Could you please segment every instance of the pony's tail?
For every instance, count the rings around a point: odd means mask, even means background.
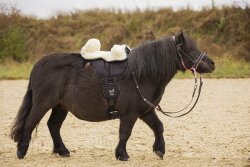
[[[29,83],[27,91],[23,99],[22,105],[20,107],[17,115],[14,122],[13,121],[13,126],[12,126],[10,135],[11,139],[12,139],[16,142],[20,141],[22,137],[24,127],[25,123],[25,121],[30,112],[32,105],[32,91]]]

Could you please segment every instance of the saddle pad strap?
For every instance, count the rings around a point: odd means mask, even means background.
[[[120,93],[120,88],[117,82],[117,79],[115,78],[106,78],[105,81],[105,83],[103,87],[103,94],[107,101],[108,107],[107,111],[111,119],[119,118],[119,112],[116,108],[116,105],[117,99]]]
[[[110,119],[115,119],[120,117],[120,114],[118,110],[116,110],[116,104],[117,98],[109,98],[111,99],[107,100],[108,104],[108,110],[107,110],[110,117]]]

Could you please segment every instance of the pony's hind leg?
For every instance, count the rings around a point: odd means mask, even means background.
[[[162,122],[160,121],[154,110],[151,111],[147,113],[148,114],[142,116],[141,119],[153,130],[155,137],[155,141],[153,147],[153,151],[157,154],[158,158],[159,156],[162,160],[165,153],[165,143],[163,135],[163,132],[164,130]]]
[[[53,153],[57,153],[61,156],[66,157],[70,156],[70,152],[69,151],[65,146],[63,142],[60,134],[60,130],[61,126],[67,115],[68,111],[65,109],[63,109],[59,104],[52,109],[52,112],[48,121],[47,124],[52,138],[54,147],[53,149]]]
[[[49,109],[45,109],[39,106],[35,105],[33,105],[29,114],[26,118],[24,127],[21,139],[18,142],[17,147],[18,147],[17,151],[17,155],[19,159],[24,158],[25,154],[26,155],[29,145],[32,133],[35,128],[42,118],[46,113]]]

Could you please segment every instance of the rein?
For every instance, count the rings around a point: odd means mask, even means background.
[[[181,47],[182,44],[177,44],[177,53],[181,60],[183,67],[187,70],[193,71],[192,72],[194,76],[195,83],[193,91],[191,100],[187,106],[180,110],[175,112],[171,112],[163,111],[160,105],[155,105],[144,97],[141,91],[134,72],[132,74],[136,87],[142,99],[151,107],[159,111],[163,114],[169,117],[176,118],[186,115],[192,111],[196,105],[198,101],[200,96],[201,90],[203,83],[202,78],[200,73],[199,82],[199,87],[198,87],[197,80],[196,70],[201,61],[205,55],[205,53],[201,53],[197,59],[197,60],[194,61],[191,57],[182,50]],[[188,69],[185,65],[182,57],[182,53],[184,55],[194,63],[192,67]],[[171,114],[176,114],[181,112],[188,108],[192,103],[194,99],[195,93],[196,95],[197,86],[198,88],[198,94],[194,103],[192,107],[186,112],[176,116]],[[142,116],[149,112],[151,110],[149,110],[140,115]],[[173,37],[174,43],[175,41],[175,37]]]
[[[197,103],[200,96],[201,90],[203,83],[201,75],[200,76],[200,81],[199,88],[197,84],[196,70],[195,73],[195,82],[194,89],[193,91],[191,100],[187,106],[182,109],[178,111],[172,112],[163,111],[160,105],[155,105],[144,97],[140,89],[140,87],[138,83],[136,78],[135,73],[132,73],[133,78],[137,89],[140,95],[145,102],[151,107],[159,111],[163,114],[169,117],[176,118],[181,117],[185,115],[186,115],[191,112]],[[197,87],[198,87],[198,94],[196,99],[192,107],[186,112],[182,114],[177,116],[172,115],[170,114],[175,114],[179,113],[183,111],[190,106],[193,100],[196,93]],[[149,110],[140,115],[142,116],[149,112],[151,110]]]

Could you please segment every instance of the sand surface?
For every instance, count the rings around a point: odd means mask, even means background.
[[[118,142],[118,134],[119,120],[115,120],[98,123],[92,123],[79,120],[70,113],[62,127],[62,137],[66,146],[71,152],[71,157],[67,158],[62,158],[57,155],[52,155],[52,141],[46,123],[51,112],[49,111],[40,123],[38,130],[37,137],[31,141],[30,147],[26,156],[23,160],[18,160],[16,156],[16,144],[9,137],[10,128],[14,118],[20,105],[28,83],[26,80],[8,81],[0,81],[0,166],[7,167],[15,166],[18,167],[25,166],[36,167],[49,166],[53,167],[62,166],[80,166],[84,167],[93,166],[103,167],[110,166],[126,166],[131,167],[135,166],[160,167],[164,166],[177,167],[188,166],[186,167],[217,166],[250,167],[250,79],[206,79],[204,82],[203,92],[195,110],[188,115],[177,119],[169,118],[159,113],[158,114],[164,125],[165,130],[164,135],[166,143],[166,152],[164,160],[160,160],[152,151],[152,145],[154,141],[154,136],[152,132],[146,124],[140,120],[137,121],[127,145],[127,150],[130,157],[129,161],[125,162],[116,161],[114,154],[114,150]],[[192,92],[193,80],[173,80],[167,87],[161,104],[164,109],[174,110],[183,107],[189,100]]]

